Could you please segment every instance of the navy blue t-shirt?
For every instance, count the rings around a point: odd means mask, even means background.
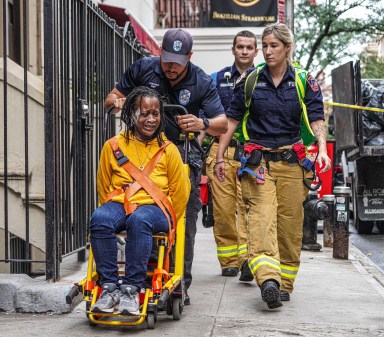
[[[289,67],[277,88],[276,88],[266,66],[260,72],[255,90],[253,91],[250,112],[246,127],[250,140],[265,147],[275,148],[296,143],[300,140],[301,118],[301,108],[295,84],[295,78],[294,69]],[[320,89],[312,76],[308,75],[307,80],[304,102],[306,104],[308,117],[310,123],[318,120],[324,120],[323,97]],[[226,112],[227,116],[235,120],[240,121],[246,110],[244,98],[244,89],[245,79],[235,89],[234,96],[229,108]],[[248,75],[253,69],[247,71]]]
[[[179,104],[185,107],[189,113],[199,117],[199,111],[201,110],[207,118],[212,118],[225,113],[216,89],[211,78],[201,69],[190,62],[188,66],[186,77],[183,78],[176,86],[172,87],[162,71],[159,57],[147,57],[139,60],[132,64],[124,74],[115,87],[123,94],[128,95],[135,87],[142,86],[146,86],[155,90],[163,97],[165,101],[171,104]],[[169,139],[175,141],[179,139],[180,130],[173,116],[167,116],[168,122],[166,126],[165,133]]]

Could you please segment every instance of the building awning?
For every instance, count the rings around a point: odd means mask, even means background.
[[[140,43],[145,48],[154,56],[160,56],[160,48],[157,42],[146,30],[138,21],[134,16],[130,14],[126,14],[125,9],[123,8],[113,6],[100,3],[98,5],[100,9],[106,13],[109,17],[115,20],[117,25],[124,28],[126,22],[129,21],[133,28],[135,33],[135,36]]]

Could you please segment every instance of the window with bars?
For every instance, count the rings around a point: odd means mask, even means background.
[[[207,27],[208,25],[210,9],[210,0],[156,0],[156,18],[157,16],[156,28],[192,28]]]
[[[10,262],[10,274],[25,274],[30,275],[31,269],[31,264],[26,262],[19,262],[16,260],[23,260],[27,258],[31,254],[27,254],[27,249],[30,249],[30,246],[26,244],[26,242],[17,236],[12,234],[10,236],[10,259],[15,261]]]

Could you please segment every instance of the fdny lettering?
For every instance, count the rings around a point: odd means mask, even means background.
[[[157,87],[159,87],[159,83],[157,83],[149,82],[150,87],[153,89]]]
[[[266,87],[267,86],[266,82],[261,81],[257,83],[256,86],[259,87]]]
[[[180,91],[179,96],[179,103],[184,106],[188,104],[190,100],[191,93],[188,90],[184,89]]]
[[[234,86],[234,82],[231,83],[231,82],[226,83],[228,82],[222,82],[221,84],[220,82],[220,87],[233,87]]]
[[[319,91],[319,87],[315,79],[309,74],[307,76],[307,81],[311,88],[313,92],[317,92]]]

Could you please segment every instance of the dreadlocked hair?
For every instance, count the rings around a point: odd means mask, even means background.
[[[123,107],[121,111],[121,118],[125,125],[125,139],[128,144],[129,142],[129,133],[134,134],[135,128],[135,124],[133,118],[133,113],[139,108],[141,113],[141,103],[143,97],[152,97],[156,98],[159,102],[160,112],[160,124],[154,134],[152,139],[157,138],[159,146],[163,146],[164,140],[162,134],[165,128],[166,119],[164,111],[163,102],[158,92],[150,88],[142,86],[140,86],[133,89],[131,93],[127,97]],[[138,105],[136,102],[137,98],[140,98]]]

